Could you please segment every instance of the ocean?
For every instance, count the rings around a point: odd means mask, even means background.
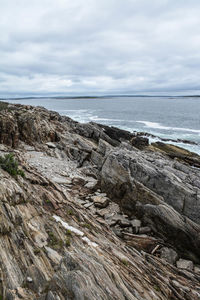
[[[136,131],[149,133],[159,137],[157,138],[150,138],[150,142],[157,141],[161,138],[176,140],[188,140],[196,143],[197,144],[183,143],[179,141],[169,142],[199,154],[200,154],[200,97],[169,97],[125,96],[116,97],[112,97],[86,98],[35,98],[13,99],[6,99],[7,102],[24,104],[29,105],[42,106],[48,109],[56,111],[62,115],[66,115],[75,120],[83,123],[91,121],[117,127],[131,132]]]

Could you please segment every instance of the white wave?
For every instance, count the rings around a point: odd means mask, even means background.
[[[101,118],[97,116],[93,116],[89,118],[94,121],[101,121],[116,122],[122,122],[125,120],[117,119],[103,118]]]
[[[78,112],[76,113],[83,112],[83,113],[86,112],[94,112],[92,110],[86,109],[66,109],[68,110],[61,109],[57,109],[57,112]]]
[[[200,134],[200,130],[193,129],[189,128],[184,128],[174,127],[164,126],[159,123],[146,121],[136,121],[137,123],[141,123],[145,125],[146,127],[165,130],[170,130],[185,131],[189,132],[198,133]]]

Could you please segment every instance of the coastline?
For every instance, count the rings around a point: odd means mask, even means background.
[[[198,99],[194,98],[194,97],[190,99],[182,97],[173,99],[163,98],[155,98],[151,97],[147,98],[143,97],[138,98],[136,97],[125,97],[107,98],[105,97],[93,99],[89,98],[67,98],[63,97],[59,99],[49,98],[39,98],[20,99],[15,101],[11,100],[9,101],[20,103],[25,105],[42,106],[48,109],[56,111],[64,116],[68,116],[77,121],[83,123],[94,122],[116,127],[133,132],[133,131],[148,133],[151,142],[161,141],[162,142],[168,143],[168,139],[173,144],[193,152],[200,154],[200,130],[198,126],[198,112],[200,108]],[[185,110],[180,110],[184,104],[186,107],[187,114],[185,114]]]
[[[117,128],[95,123],[81,124],[67,117],[41,107],[3,104],[0,114],[0,156],[12,152],[25,176],[15,177],[0,167],[0,184],[1,194],[0,211],[2,218],[0,222],[0,259],[3,272],[2,289],[3,299],[17,299],[18,295],[23,299],[65,299],[68,294],[72,299],[79,300],[84,297],[95,300],[104,299],[110,300],[110,295],[115,299],[152,299],[152,297],[163,300],[184,298],[187,292],[187,299],[195,300],[199,299],[200,279],[199,274],[200,221],[199,217],[200,205],[200,157],[183,149],[162,143],[155,143],[149,146],[148,138]]]

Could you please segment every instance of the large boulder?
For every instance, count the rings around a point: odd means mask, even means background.
[[[159,204],[163,201],[170,205],[180,213],[185,215],[195,222],[200,223],[200,189],[198,185],[200,179],[200,175],[197,169],[185,166],[180,171],[177,166],[177,163],[172,160],[165,157],[161,154],[152,152],[131,151],[120,149],[110,152],[107,156],[102,167],[101,174],[101,185],[103,190],[108,193],[109,197],[119,202],[124,209],[134,212],[135,206],[138,201],[144,204]],[[195,187],[194,187],[193,183],[197,183]]]

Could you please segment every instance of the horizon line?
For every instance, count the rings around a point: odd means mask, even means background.
[[[78,95],[74,96],[68,96],[64,95],[60,96],[61,95],[49,96],[26,96],[18,97],[20,96],[14,97],[0,97],[0,100],[11,100],[30,99],[49,99],[47,98],[54,99],[90,99],[103,98],[122,97],[150,97],[148,98],[155,97],[171,97],[169,98],[178,97],[200,97],[200,95],[191,94],[185,95],[167,95],[169,94],[163,95],[157,95],[133,94],[116,94],[108,95],[104,94],[106,95],[86,95],[82,96]]]

